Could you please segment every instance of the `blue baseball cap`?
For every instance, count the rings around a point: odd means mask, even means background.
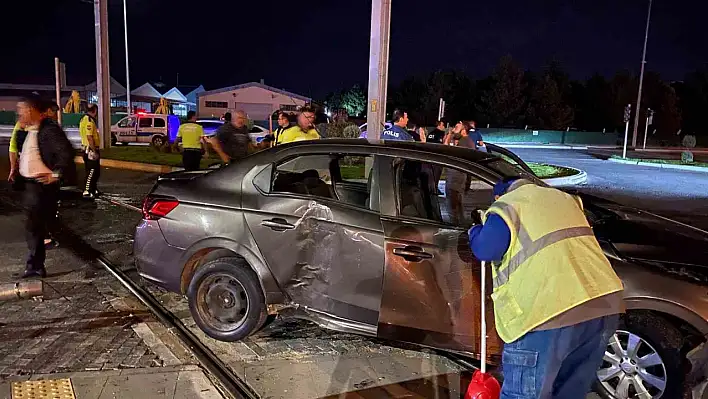
[[[503,179],[496,183],[494,187],[493,188],[493,196],[501,196],[506,193],[508,189],[518,178],[506,178],[508,179]]]

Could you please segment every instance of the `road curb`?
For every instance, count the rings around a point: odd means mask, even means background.
[[[574,170],[578,173],[570,176],[543,179],[544,182],[550,186],[555,187],[569,186],[586,184],[588,176],[586,172],[582,170],[566,166],[561,167]],[[561,165],[549,165],[552,166],[559,166]]]
[[[183,170],[183,168],[164,165],[151,164],[110,159],[101,158],[100,165],[103,167],[132,170],[156,173],[166,173]],[[75,159],[75,163],[84,164],[82,157],[76,156]]]
[[[572,145],[550,144],[537,144],[509,143],[491,142],[490,140],[489,144],[494,144],[500,146],[504,148],[517,149],[550,149],[573,150],[587,150],[589,146],[585,145]]]
[[[631,165],[644,166],[660,168],[665,169],[670,169],[708,173],[708,167],[702,167],[686,165],[665,164],[636,161],[632,161],[626,160],[609,158],[608,161],[616,163]]]

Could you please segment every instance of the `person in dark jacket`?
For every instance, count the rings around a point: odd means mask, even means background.
[[[74,151],[65,133],[57,123],[46,114],[50,104],[38,97],[31,97],[23,100],[29,110],[24,121],[28,129],[17,136],[17,144],[22,153],[19,164],[19,173],[25,181],[24,202],[27,214],[26,229],[26,239],[29,252],[23,277],[46,277],[45,262],[46,251],[44,241],[48,230],[56,230],[56,213],[61,180],[71,185],[76,180],[76,167],[74,161]]]
[[[217,131],[214,138],[213,136],[210,141],[212,146],[224,163],[229,163],[245,157],[248,155],[251,144],[248,126],[247,127],[248,117],[244,111],[237,111],[234,118],[229,122],[224,123]]]

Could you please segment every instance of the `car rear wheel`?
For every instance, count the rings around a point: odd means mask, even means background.
[[[680,335],[679,331],[663,318],[647,313],[639,315],[629,315],[623,318],[615,334],[610,338],[601,367],[597,370],[596,392],[606,399],[619,399],[640,398],[644,399],[675,398],[681,397],[683,385],[683,375],[680,349],[675,342]]]
[[[117,140],[117,136],[115,134],[111,134],[111,144],[112,146],[116,146],[118,142]]]
[[[221,341],[237,341],[246,337],[260,328],[267,317],[264,297],[257,275],[243,259],[235,257],[227,257],[213,260],[207,263],[196,271],[190,282],[187,293],[191,313],[196,323],[208,336]]]

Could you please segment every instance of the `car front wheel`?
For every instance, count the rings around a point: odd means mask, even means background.
[[[162,147],[165,143],[166,142],[164,137],[160,135],[157,135],[152,138],[152,145],[157,148]]]
[[[187,291],[188,300],[191,313],[196,323],[208,336],[221,341],[237,341],[246,337],[260,328],[267,317],[264,296],[257,275],[243,259],[235,257],[229,257],[212,260],[197,270],[192,278]]]
[[[602,365],[597,372],[596,391],[606,399],[620,399],[639,398],[643,399],[680,398],[683,385],[682,358],[676,341],[680,341],[680,332],[663,318],[648,313],[628,315],[623,318],[616,333],[611,337],[604,356]]]

